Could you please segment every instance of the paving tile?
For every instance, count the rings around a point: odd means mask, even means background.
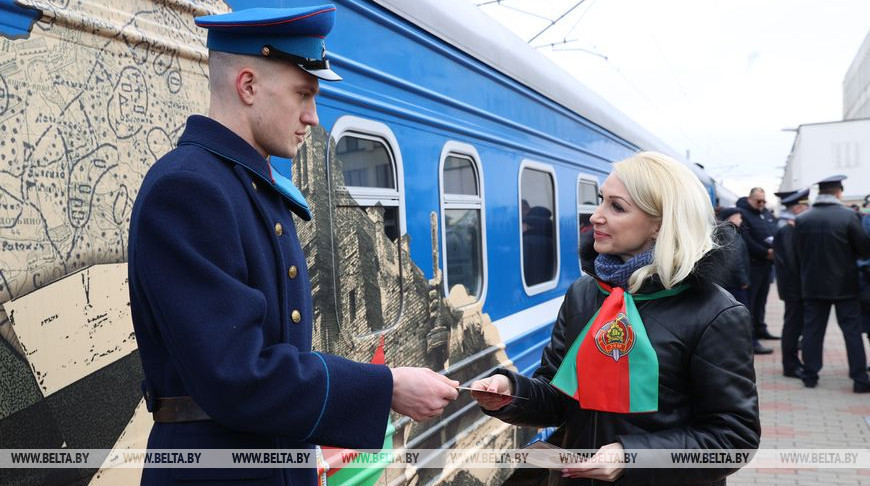
[[[848,375],[843,337],[832,310],[824,343],[823,367],[817,388],[807,390],[800,380],[782,376],[781,345],[775,341],[764,341],[764,345],[775,348],[774,354],[756,357],[755,365],[762,424],[761,448],[766,449],[870,449],[870,429],[866,417],[870,417],[870,395],[854,394],[851,389],[852,383]],[[785,485],[870,485],[870,469],[829,468],[799,469],[774,468],[770,469],[744,468],[728,478],[728,486]],[[768,327],[775,335],[781,335],[783,306],[776,293],[776,287],[772,285],[766,311]]]

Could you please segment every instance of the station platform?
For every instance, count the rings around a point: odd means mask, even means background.
[[[817,388],[805,388],[801,380],[783,376],[780,341],[772,340],[761,341],[765,346],[774,348],[774,354],[755,356],[755,366],[759,393],[762,430],[760,449],[870,449],[870,394],[856,394],[852,392],[852,382],[849,378],[844,341],[832,308],[824,343],[823,366]],[[727,479],[728,486],[771,485],[870,485],[870,469],[838,468],[758,469],[750,466],[739,471]],[[772,284],[766,310],[766,321],[772,334],[781,335],[784,306]],[[869,357],[866,335],[861,334]]]

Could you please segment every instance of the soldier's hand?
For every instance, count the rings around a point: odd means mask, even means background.
[[[511,383],[508,377],[501,374],[497,374],[490,377],[480,380],[474,382],[470,387],[483,391],[492,392],[509,395],[513,393]],[[481,407],[487,410],[497,410],[511,403],[512,398],[504,396],[494,395],[490,393],[479,393],[472,390],[471,394]]]
[[[442,414],[444,409],[451,401],[456,399],[458,393],[456,389],[459,383],[429,369],[424,368],[400,367],[391,369],[393,377],[392,409],[401,414],[406,415],[416,421],[421,421],[436,417]]]

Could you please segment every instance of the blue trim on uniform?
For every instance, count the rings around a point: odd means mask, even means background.
[[[272,170],[271,174],[274,181],[274,186],[285,198],[293,208],[295,213],[305,220],[310,221],[313,217],[308,204],[301,192],[292,182],[290,179],[284,176],[278,170]]]
[[[28,38],[36,21],[42,17],[42,12],[36,8],[21,6],[14,0],[0,0],[0,35],[12,39]]]
[[[320,415],[318,417],[314,425],[309,433],[302,441],[307,441],[313,435],[320,423],[320,422],[324,415],[327,407],[330,390],[330,382],[329,369],[326,362],[322,356],[317,352],[311,352],[315,355],[320,359],[324,366],[326,372],[326,376],[325,395],[323,404]]]
[[[235,142],[235,144],[224,146],[219,149],[213,147],[212,143],[194,133],[189,134],[185,132],[178,144],[180,146],[189,144],[195,145],[220,157],[229,160],[246,169],[274,188],[290,205],[294,213],[305,221],[310,221],[313,217],[308,205],[301,193],[290,180],[282,175],[280,180],[275,179],[276,171],[272,171],[270,162],[264,158],[246,141],[218,122],[210,118],[200,115],[192,115],[188,121],[188,125],[198,130],[203,131],[210,129],[221,131],[227,140]],[[264,164],[251,165],[250,160],[262,160]]]

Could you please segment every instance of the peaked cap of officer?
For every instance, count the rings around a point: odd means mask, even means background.
[[[798,191],[795,191],[790,195],[782,199],[782,204],[788,207],[799,204],[809,204],[809,187]]]
[[[832,189],[837,188],[842,189],[843,187],[842,181],[848,177],[845,175],[833,175],[817,182],[820,190],[827,189]]]
[[[207,47],[211,50],[238,54],[260,56],[288,61],[314,76],[326,81],[338,81],[343,79],[331,70],[326,55],[325,38],[334,25],[336,7],[330,3],[316,6],[297,8],[249,8],[223,14],[204,16],[195,18],[195,24],[208,30]]]

